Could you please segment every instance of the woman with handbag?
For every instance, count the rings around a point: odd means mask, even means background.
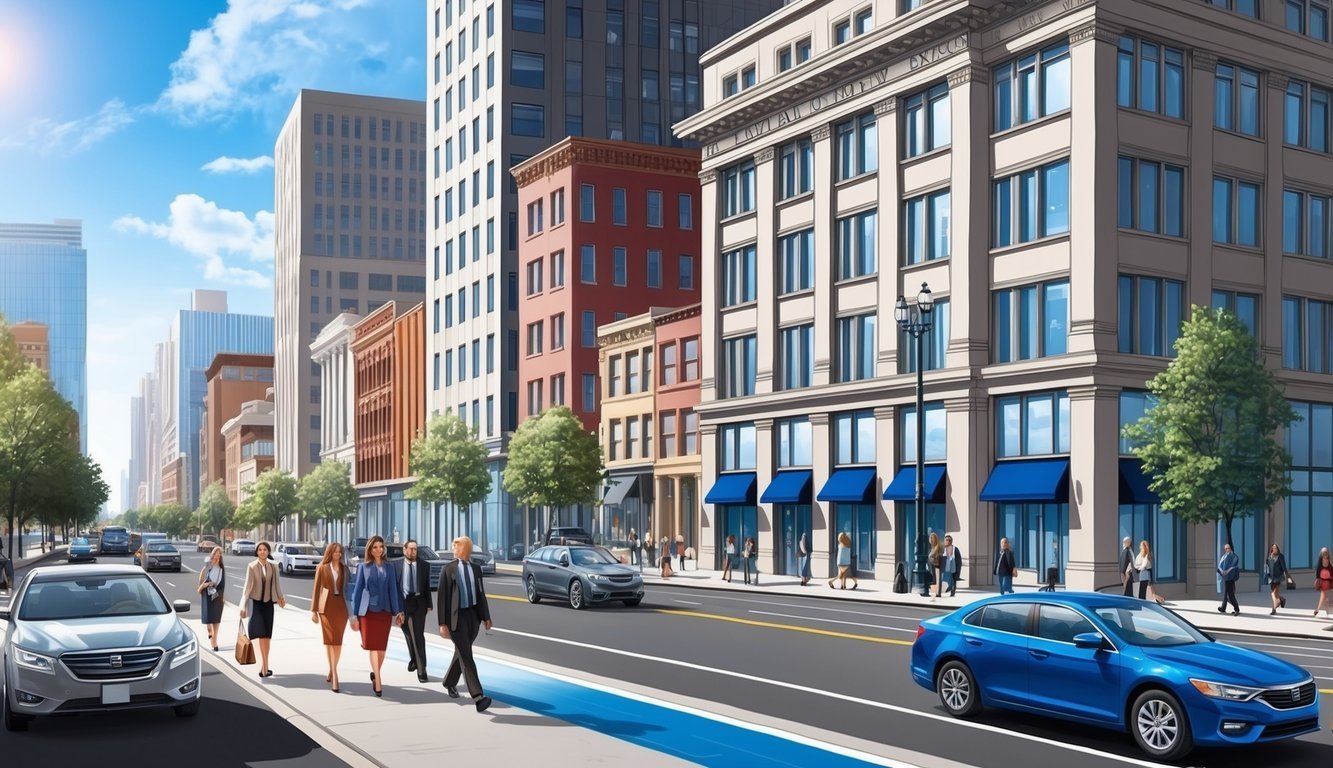
[[[734,535],[728,535],[725,540],[723,564],[723,571],[720,578],[730,583],[731,581],[731,569],[737,553],[736,548],[736,541]]]
[[[931,603],[941,596],[942,588],[943,546],[937,534],[932,531],[929,535],[929,563],[932,581],[936,588]]]
[[[1269,586],[1272,605],[1269,615],[1276,615],[1278,608],[1285,608],[1286,598],[1281,595],[1281,589],[1284,583],[1290,581],[1290,576],[1288,572],[1285,557],[1278,544],[1274,543],[1270,547],[1265,564],[1266,579]]]
[[[744,543],[742,552],[744,572],[744,580],[746,584],[751,584],[751,570],[753,566],[754,574],[753,584],[758,585],[757,558],[757,546],[753,537],[747,537]]]
[[[1142,600],[1152,600],[1160,604],[1162,600],[1156,596],[1153,587],[1153,559],[1149,543],[1145,539],[1140,542],[1140,553],[1135,559],[1134,565],[1138,580],[1138,597]]]
[[[858,583],[851,571],[852,561],[852,553],[851,549],[852,543],[850,536],[846,531],[841,531],[837,538],[837,546],[835,562],[839,572],[835,578],[829,580],[828,585],[832,589],[834,580],[840,581],[840,589],[846,589],[846,582],[849,577],[853,580],[853,590],[857,589]]]
[[[259,678],[271,677],[273,673],[269,666],[269,652],[274,622],[274,604],[285,608],[285,596],[282,591],[277,567],[270,560],[271,545],[266,541],[260,541],[255,548],[256,557],[247,567],[243,591],[240,615],[241,619],[249,618],[247,633],[258,649],[260,661]]]
[[[350,592],[351,603],[354,608],[350,627],[361,634],[363,649],[369,652],[371,668],[370,677],[375,696],[382,697],[382,681],[381,668],[384,660],[391,624],[401,625],[404,617],[402,597],[392,569],[386,559],[385,543],[383,537],[375,536],[369,540]]]
[[[1333,559],[1328,548],[1324,547],[1320,551],[1318,560],[1315,569],[1315,577],[1314,587],[1319,593],[1318,603],[1314,613],[1316,617],[1321,609],[1328,617],[1330,600],[1327,593],[1333,589]]]
[[[312,621],[321,625],[322,640],[326,650],[329,670],[325,682],[330,682],[332,692],[338,693],[340,689],[337,671],[345,629],[349,621],[346,597],[347,576],[344,564],[343,546],[335,542],[329,544],[315,573],[312,600]]]
[[[225,568],[223,564],[223,553],[221,547],[214,547],[206,564],[201,567],[198,580],[197,592],[201,597],[201,623],[207,627],[213,651],[218,651],[218,634],[224,608]]]

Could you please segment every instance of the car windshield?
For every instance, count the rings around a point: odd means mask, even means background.
[[[1100,607],[1094,612],[1108,627],[1117,638],[1134,645],[1152,647],[1166,647],[1197,644],[1211,642],[1209,638],[1170,611],[1150,602],[1130,606]]]
[[[121,576],[91,577],[34,581],[23,595],[18,619],[29,621],[67,620],[105,616],[123,616],[165,614],[172,610],[147,577],[127,575]]]
[[[418,559],[425,560],[437,560],[442,559],[439,554],[429,547],[424,545],[418,545]]]
[[[147,552],[172,552],[176,551],[174,546],[165,542],[152,542],[147,545]]]
[[[86,538],[78,537],[72,540],[72,546],[89,546],[89,540]]]
[[[295,555],[315,555],[319,554],[315,547],[306,545],[288,545],[285,550],[287,553]]]
[[[573,565],[589,566],[594,565],[619,564],[619,560],[609,552],[600,548],[575,548],[570,550]]]

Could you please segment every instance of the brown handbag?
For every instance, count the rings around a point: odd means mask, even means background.
[[[235,657],[238,664],[243,665],[250,665],[256,662],[255,652],[251,641],[247,634],[243,623],[238,621],[238,633],[235,648]]]

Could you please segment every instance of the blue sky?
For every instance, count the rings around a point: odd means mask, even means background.
[[[112,489],[111,509],[119,512],[119,476],[129,457],[129,401],[140,375],[150,370],[153,345],[167,337],[172,311],[186,307],[194,288],[226,289],[233,312],[272,314],[273,145],[298,90],[302,87],[424,100],[426,71],[426,4],[417,0],[5,0],[0,3],[0,222],[48,222],[58,218],[82,219],[88,257],[88,322],[89,447]]]

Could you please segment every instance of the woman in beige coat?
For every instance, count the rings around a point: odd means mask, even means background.
[[[242,594],[240,615],[241,619],[249,618],[247,633],[258,649],[260,660],[259,678],[271,677],[273,673],[269,666],[269,652],[274,620],[274,604],[285,608],[285,597],[282,591],[277,566],[268,559],[272,547],[266,540],[256,544],[256,558],[248,565]]]

